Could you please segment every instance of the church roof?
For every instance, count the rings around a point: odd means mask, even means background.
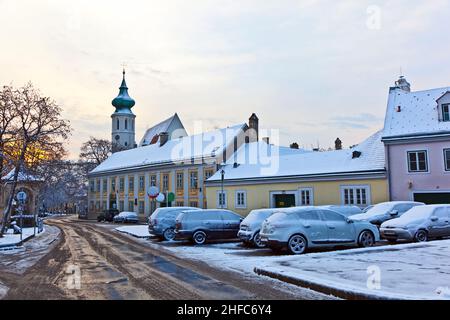
[[[112,100],[112,105],[116,108],[115,113],[132,113],[131,109],[135,104],[135,100],[130,97],[128,93],[128,89],[125,78],[125,70],[123,70],[123,79],[121,85],[119,89],[119,94],[116,98]]]
[[[185,129],[184,128],[176,112],[173,116],[147,129],[143,137],[140,142],[139,146],[144,146],[153,144],[158,142],[159,138],[159,134],[163,132],[168,132],[171,125],[175,120],[178,120],[181,125],[181,129]]]

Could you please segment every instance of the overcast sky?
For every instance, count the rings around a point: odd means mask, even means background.
[[[81,143],[91,135],[110,139],[110,116],[114,109],[110,102],[118,93],[123,61],[127,64],[127,80],[130,95],[137,101],[133,111],[137,116],[136,141],[140,140],[146,128],[178,112],[188,131],[192,132],[195,120],[202,120],[205,130],[247,121],[252,112],[258,113],[261,127],[280,130],[281,143],[285,145],[294,141],[307,148],[319,143],[322,148],[332,146],[336,137],[340,137],[345,147],[357,143],[382,128],[389,86],[399,77],[401,67],[414,91],[450,85],[450,37],[449,30],[450,0],[337,1],[333,0],[276,1],[246,0],[237,1],[201,0],[132,1],[0,0],[0,85],[11,84],[19,87],[30,80],[46,95],[54,98],[64,109],[64,116],[71,121],[74,131],[68,147],[72,158],[77,157]]]

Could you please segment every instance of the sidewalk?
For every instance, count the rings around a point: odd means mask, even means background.
[[[443,240],[430,242],[394,245],[364,249],[356,249],[307,254],[299,256],[288,256],[271,261],[265,261],[254,268],[255,273],[329,294],[348,299],[450,299],[450,240]]]
[[[34,228],[24,228],[23,231],[23,238],[21,242],[20,238],[20,234],[13,234],[13,230],[11,229],[7,229],[9,230],[5,233],[3,238],[0,238],[0,248],[5,248],[19,246],[24,242],[34,237]],[[36,235],[38,234],[36,228]],[[44,231],[45,233],[45,228]]]

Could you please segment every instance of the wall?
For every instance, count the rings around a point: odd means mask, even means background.
[[[370,185],[370,199],[372,204],[381,202],[388,201],[387,179],[368,179],[366,180],[325,181],[319,182],[293,183],[273,184],[265,184],[225,186],[224,189],[227,193],[227,208],[245,216],[253,209],[266,208],[270,208],[271,202],[271,192],[278,191],[298,191],[299,188],[313,188],[313,197],[314,205],[328,205],[330,204],[341,205],[341,186],[352,185]],[[217,203],[217,192],[221,190],[221,187],[212,187],[208,186],[206,189],[208,208],[215,208]],[[239,190],[243,190],[247,192],[247,209],[239,209],[235,208],[235,192]]]
[[[428,142],[409,144],[404,144],[398,145],[394,144],[386,146],[389,157],[391,200],[412,200],[414,191],[450,191],[450,172],[445,172],[443,149],[450,148],[450,141],[445,142]],[[408,173],[407,151],[413,151],[415,150],[427,150],[428,156],[428,172],[424,173]],[[409,182],[412,182],[411,189],[408,184]]]

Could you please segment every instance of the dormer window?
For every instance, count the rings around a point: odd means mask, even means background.
[[[442,113],[442,121],[450,121],[450,114],[449,110],[450,108],[450,104],[442,104],[442,111],[441,109]]]

